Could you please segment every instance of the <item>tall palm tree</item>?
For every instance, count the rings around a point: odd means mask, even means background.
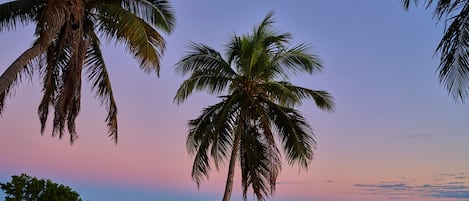
[[[434,8],[433,16],[438,22],[443,21],[445,24],[446,29],[444,34],[435,51],[435,53],[440,53],[440,63],[438,67],[440,82],[444,83],[448,91],[456,101],[460,101],[464,102],[469,96],[469,0],[440,0],[436,1],[432,0],[425,0],[425,4],[426,8]],[[410,0],[401,0],[405,9],[408,9],[410,5]],[[417,4],[418,0],[414,0]]]
[[[301,113],[293,108],[307,99],[312,99],[320,109],[331,111],[334,105],[332,97],[325,91],[313,90],[294,85],[288,81],[289,76],[301,73],[311,74],[322,69],[319,59],[314,55],[308,52],[308,45],[302,43],[292,47],[288,46],[291,37],[289,33],[280,34],[272,29],[273,19],[269,13],[259,26],[255,28],[251,34],[239,36],[234,35],[227,45],[227,50],[225,58],[217,51],[205,45],[192,43],[190,47],[191,51],[177,63],[176,69],[184,75],[190,74],[188,79],[184,81],[178,90],[174,100],[179,104],[183,103],[193,91],[206,91],[212,94],[220,95],[220,102],[202,110],[201,115],[188,122],[189,130],[187,141],[187,148],[189,153],[195,155],[192,172],[192,177],[198,187],[204,178],[208,178],[213,163],[218,171],[220,164],[230,159],[228,173],[223,201],[230,200],[236,161],[240,160],[243,194],[245,200],[248,188],[250,185],[258,200],[263,200],[274,192],[276,180],[281,168],[280,152],[277,147],[277,139],[285,151],[285,155],[290,165],[297,164],[301,167],[307,168],[312,160],[315,141],[311,127]]]
[[[160,60],[165,48],[165,40],[157,30],[169,33],[173,30],[175,20],[173,10],[168,1],[164,0],[18,0],[0,4],[0,31],[13,30],[19,26],[32,23],[36,25],[36,38],[32,46],[20,55],[4,72],[0,78],[0,114],[4,111],[6,98],[24,76],[30,76],[35,71],[39,71],[43,82],[43,97],[38,110],[41,123],[41,133],[43,133],[51,105],[54,110],[53,129],[52,134],[62,137],[67,126],[71,143],[76,137],[75,120],[80,110],[80,100],[82,71],[86,69],[86,75],[101,102],[106,105],[107,113],[106,122],[110,136],[117,144],[117,107],[114,99],[107,68],[102,55],[99,35],[110,41],[114,41],[124,44],[129,52],[139,61],[141,69],[147,72],[159,72]]]

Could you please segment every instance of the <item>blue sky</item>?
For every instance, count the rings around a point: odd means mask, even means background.
[[[284,164],[275,196],[272,200],[315,201],[372,201],[406,200],[469,201],[469,161],[467,157],[469,140],[467,118],[469,108],[467,104],[458,104],[449,97],[437,78],[438,55],[434,55],[434,50],[442,36],[443,24],[436,24],[430,12],[419,6],[404,12],[398,0],[364,0],[346,1],[340,0],[256,1],[172,0],[177,16],[176,30],[167,38],[167,50],[162,61],[161,77],[145,74],[138,69],[136,61],[119,45],[109,44],[103,51],[110,73],[119,110],[120,142],[116,147],[106,135],[104,110],[94,98],[87,83],[83,87],[82,110],[78,119],[79,140],[71,147],[67,141],[40,135],[36,111],[40,98],[40,83],[35,76],[31,82],[24,82],[9,101],[5,112],[0,119],[0,181],[6,181],[10,175],[24,172],[72,186],[87,200],[128,200],[155,201],[180,200],[209,201],[221,200],[227,168],[214,172],[199,190],[190,178],[191,158],[185,151],[186,122],[196,116],[202,108],[218,100],[204,93],[192,95],[185,104],[178,106],[171,101],[179,85],[185,79],[174,72],[174,65],[184,54],[190,41],[207,44],[223,53],[224,45],[231,33],[246,34],[271,11],[275,12],[276,28],[282,32],[291,32],[294,43],[305,42],[311,44],[313,52],[322,59],[326,70],[313,76],[299,76],[292,79],[293,83],[315,89],[327,90],[335,97],[336,109],[332,114],[320,111],[309,102],[299,108],[314,128],[318,143],[312,167],[306,172]],[[32,43],[32,26],[12,32],[0,32],[0,72]],[[240,181],[235,181],[235,196],[232,200],[240,200]]]

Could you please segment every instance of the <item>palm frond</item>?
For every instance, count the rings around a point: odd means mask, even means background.
[[[191,95],[194,90],[201,91],[205,90],[212,94],[217,94],[221,93],[232,80],[232,77],[224,77],[219,75],[213,74],[205,74],[201,73],[201,75],[196,74],[191,76],[182,83],[175,96],[174,101],[179,104],[183,102]]]
[[[401,0],[401,4],[402,4],[405,10],[407,10],[409,8],[410,4],[410,1],[412,0]],[[419,2],[417,1],[419,0],[414,0],[415,3]]]
[[[16,73],[11,81],[7,81],[7,86],[4,91],[0,91],[0,115],[2,114],[4,110],[6,105],[6,101],[7,97],[11,96],[15,91],[15,87],[25,79],[27,78],[32,79],[36,65],[34,65],[36,59],[39,59],[37,58],[31,58],[26,65],[20,71]],[[38,47],[33,45],[33,47],[25,51],[23,54],[30,54],[29,51],[36,51],[31,49],[35,49]],[[10,69],[7,69],[2,76],[7,73],[6,72]],[[37,60],[38,62],[41,60]]]
[[[104,104],[108,113],[105,121],[107,125],[108,129],[108,134],[114,141],[116,144],[118,141],[118,136],[117,113],[117,106],[114,98],[110,79],[107,70],[100,48],[100,44],[99,40],[97,36],[93,34],[91,37],[91,43],[87,50],[87,57],[85,61],[85,65],[87,66],[87,78],[91,83],[92,89],[95,90],[96,96],[101,102],[101,104]]]
[[[292,165],[296,163],[301,167],[306,168],[308,167],[313,157],[313,150],[316,144],[316,143],[312,129],[303,116],[299,112],[294,109],[280,106],[272,102],[266,101],[265,102],[267,106],[267,111],[272,122],[276,129],[284,149],[286,153],[286,158],[289,164]]]
[[[54,136],[58,134],[60,139],[63,137],[64,131],[66,126],[70,135],[70,143],[72,144],[78,138],[76,130],[75,122],[80,110],[81,100],[81,90],[83,61],[85,57],[88,45],[87,41],[82,40],[70,47],[66,45],[67,54],[65,54],[64,61],[65,65],[60,70],[58,89],[57,96],[55,97],[54,106],[55,111],[54,114],[52,135]]]
[[[45,0],[23,0],[21,1],[13,1],[1,4],[0,5],[0,32],[4,30],[4,29],[9,30],[14,30],[17,26],[22,25],[26,25],[36,20],[38,12],[45,6],[46,2]]]
[[[440,53],[440,63],[438,67],[440,82],[444,84],[449,93],[455,100],[464,102],[469,95],[469,49],[468,51],[469,43],[469,22],[469,2],[466,0],[439,0],[435,2],[436,6],[431,6],[435,1],[431,0],[426,0],[425,3],[426,9],[434,8],[433,17],[439,22],[444,20],[445,26],[448,25],[444,35],[434,53]],[[403,7],[407,10],[411,0],[402,0]],[[414,1],[417,5],[417,0]],[[458,14],[453,14],[459,12]]]
[[[191,73],[190,77],[183,82],[177,92],[174,100],[179,104],[186,100],[190,94],[195,90],[193,89],[200,91],[205,90],[210,93],[217,94],[221,93],[232,81],[232,80],[237,74],[221,56],[218,52],[207,46],[199,44],[191,43],[190,47],[191,51],[176,64],[176,70],[184,75]]]
[[[295,105],[299,102],[301,102],[301,101],[295,93],[294,93],[288,88],[286,86],[283,82],[270,81],[263,83],[262,83],[257,86],[263,90],[261,91],[265,91],[265,96],[274,100],[282,105],[287,105],[291,106]]]
[[[216,138],[214,138],[211,147],[211,155],[214,160],[215,166],[218,171],[220,167],[220,164],[224,162],[229,156],[229,150],[233,145],[233,140],[232,134],[237,122],[239,117],[240,108],[239,101],[244,97],[237,95],[230,95],[232,96],[223,97],[224,99],[223,101],[224,105],[218,113],[214,118],[214,130],[217,134]]]
[[[55,103],[55,98],[59,90],[58,87],[60,85],[58,82],[61,69],[63,69],[65,64],[61,62],[67,61],[68,55],[64,54],[63,50],[58,50],[57,43],[53,43],[47,50],[46,54],[43,54],[45,64],[41,66],[41,77],[43,77],[43,97],[39,105],[38,109],[38,113],[41,125],[41,134],[43,134],[46,126],[46,122],[48,117],[49,111],[49,106],[53,106]]]
[[[155,72],[159,75],[160,63],[160,58],[164,52],[165,48],[165,41],[161,35],[152,27],[137,16],[117,5],[107,4],[102,3],[97,6],[96,9],[97,14],[95,16],[99,19],[97,25],[99,31],[110,40],[114,39],[118,42],[122,42],[140,63],[140,66],[146,73]]]
[[[317,71],[321,71],[323,68],[320,60],[317,55],[312,54],[308,52],[309,47],[306,43],[301,43],[285,51],[280,53],[277,58],[279,63],[280,63],[279,67],[286,67],[289,71],[289,72],[294,74],[299,73],[306,73],[311,74]],[[281,72],[283,71],[278,71]]]
[[[247,200],[247,191],[249,186],[252,186],[253,191],[259,201],[263,201],[266,196],[267,198],[270,194],[270,173],[268,165],[267,148],[265,140],[261,137],[262,135],[259,130],[251,125],[246,125],[243,127],[247,128],[242,132],[242,135],[240,145],[240,160],[242,180],[243,192],[243,196],[244,200]]]
[[[269,119],[268,114],[264,111],[264,107],[260,108],[258,107],[256,112],[259,117],[259,126],[262,130],[263,136],[266,141],[266,150],[267,166],[269,170],[270,193],[272,196],[275,191],[278,174],[279,176],[281,169],[280,151],[278,150],[274,135],[273,134],[271,122]]]
[[[230,66],[222,57],[220,53],[208,46],[191,42],[189,46],[189,50],[185,56],[176,64],[176,71],[184,75],[191,73],[198,72],[207,72],[215,74],[220,74],[224,76],[236,76],[236,73]]]
[[[287,82],[281,82],[285,87],[295,95],[300,102],[299,102],[301,105],[301,100],[310,99],[314,100],[317,107],[326,111],[333,111],[335,106],[333,97],[326,91],[317,90],[313,90],[293,85],[291,83]]]
[[[175,19],[174,10],[168,1],[164,0],[123,0],[123,7],[142,19],[144,21],[154,27],[161,29],[167,33],[171,33],[175,25],[176,17]]]
[[[237,97],[231,97],[219,103],[204,109],[199,117],[193,120],[189,121],[189,132],[186,143],[187,149],[190,154],[195,154],[192,176],[197,185],[199,186],[203,178],[208,178],[210,169],[210,161],[208,157],[208,153],[210,150],[210,154],[214,161],[216,168],[218,169],[220,163],[226,160],[233,141],[231,134],[234,126],[236,110],[238,110],[237,101]]]
[[[441,53],[439,69],[439,80],[446,85],[447,89],[454,99],[463,101],[468,97],[469,91],[469,21],[469,3],[467,3],[459,15],[456,16],[451,24],[447,29],[436,50],[436,51]]]
[[[2,114],[6,105],[6,103],[7,97],[11,96],[15,91],[15,87],[25,78],[30,78],[33,76],[34,70],[34,66],[31,64],[32,60],[29,64],[19,72],[18,73],[15,77],[13,81],[9,83],[9,86],[2,92],[0,92],[0,115]]]

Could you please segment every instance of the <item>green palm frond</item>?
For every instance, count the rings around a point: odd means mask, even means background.
[[[215,166],[218,171],[221,165],[229,156],[229,149],[232,148],[234,138],[233,140],[232,134],[237,122],[239,118],[237,114],[240,112],[240,108],[239,101],[244,97],[236,95],[224,97],[224,102],[223,100],[224,105],[218,113],[214,118],[214,130],[217,134],[216,138],[214,138],[211,147],[211,155],[214,160]]]
[[[272,130],[272,125],[267,113],[263,110],[266,108],[257,107],[258,111],[256,111],[259,117],[259,127],[262,129],[263,135],[266,141],[266,149],[265,153],[267,160],[267,166],[269,170],[269,175],[270,193],[272,196],[275,191],[276,186],[277,178],[280,173],[282,164],[280,157],[280,151],[278,150],[273,131]]]
[[[297,97],[298,100],[300,100],[298,103],[301,104],[301,100],[309,99],[311,99],[315,101],[317,107],[326,111],[333,111],[335,106],[334,103],[333,98],[328,92],[319,90],[313,90],[293,85],[291,83],[287,82],[280,82],[281,84]]]
[[[20,1],[13,1],[1,4],[0,5],[0,32],[5,29],[9,31],[14,30],[17,26],[22,25],[26,25],[36,20],[38,12],[45,6],[46,2],[45,0],[22,0]]]
[[[204,109],[199,117],[193,120],[189,121],[189,132],[186,144],[188,152],[191,154],[195,154],[192,176],[197,185],[199,186],[203,178],[208,178],[210,169],[210,161],[208,157],[208,152],[210,152],[212,158],[213,158],[216,168],[219,169],[219,163],[225,161],[232,145],[232,139],[231,134],[233,130],[233,126],[236,119],[233,118],[233,114],[236,114],[235,110],[238,110],[236,97],[231,97],[224,101]]]
[[[455,100],[464,100],[469,94],[469,3],[467,3],[460,13],[454,19],[451,24],[447,29],[436,50],[436,51],[441,53],[439,69],[439,80],[446,85],[446,87]]]
[[[243,192],[243,196],[244,200],[247,200],[247,191],[249,186],[252,186],[253,191],[259,201],[263,200],[270,195],[270,170],[268,166],[269,162],[267,156],[267,146],[265,140],[261,137],[262,135],[259,130],[251,125],[245,125],[245,129],[241,138],[240,147],[240,160],[242,180]]]
[[[301,73],[306,73],[311,74],[317,71],[321,71],[322,67],[321,60],[315,55],[308,52],[309,47],[306,43],[302,43],[295,46],[279,54],[280,55],[276,58],[281,65],[278,65],[278,67],[286,67],[289,71],[289,72],[294,74]],[[285,74],[281,75],[285,77]],[[281,70],[277,70],[281,72]]]
[[[87,66],[87,78],[91,83],[92,89],[95,90],[96,96],[101,102],[101,104],[104,104],[108,113],[106,118],[106,122],[108,129],[109,136],[117,143],[118,139],[117,112],[117,106],[113,94],[110,79],[107,70],[100,48],[100,44],[99,40],[97,36],[93,34],[91,37],[91,43],[87,51],[87,57],[85,61],[85,65]]]
[[[455,100],[464,102],[469,96],[469,22],[469,1],[465,0],[425,0],[424,3],[426,9],[433,8],[433,17],[439,22],[443,21],[446,29],[444,35],[435,51],[435,54],[440,53],[440,63],[438,67],[440,83],[444,84],[449,93]],[[401,0],[405,10],[409,9],[410,0]],[[419,0],[415,0],[415,4],[417,4]]]
[[[189,95],[191,95],[194,89],[199,91],[206,90],[212,94],[218,94],[224,90],[228,84],[232,81],[232,77],[225,77],[218,75],[207,74],[209,75],[194,75],[189,78],[182,83],[180,87],[177,91],[175,98],[174,96],[174,101],[179,104],[183,102],[187,99]]]
[[[171,33],[175,25],[175,18],[173,9],[169,2],[165,0],[123,0],[122,4],[124,8],[128,10],[140,18],[147,23],[166,32],[167,33]]]
[[[160,56],[164,53],[165,45],[165,41],[163,38],[155,29],[132,13],[116,5],[101,3],[96,8],[96,15],[99,20],[97,27],[100,32],[110,40],[114,39],[118,42],[122,42],[140,63],[140,67],[146,72],[155,72],[159,75],[160,61]]]
[[[266,36],[274,35],[275,31],[272,30],[272,26],[275,21],[273,17],[273,12],[269,12],[264,18],[262,22],[257,26],[254,29],[252,34],[253,38],[260,39],[266,38],[264,37]]]
[[[278,134],[283,146],[286,153],[286,158],[289,164],[292,165],[296,163],[302,167],[307,168],[312,159],[313,155],[313,149],[316,144],[316,142],[313,137],[314,135],[312,129],[308,124],[303,116],[299,112],[294,109],[280,106],[274,103],[266,101],[268,115],[276,128]]]
[[[206,72],[216,74],[220,74],[224,76],[236,76],[236,73],[230,66],[222,57],[220,53],[208,46],[191,42],[189,46],[190,51],[176,64],[176,71],[184,75],[191,73],[198,72]]]
[[[202,90],[206,90],[210,93],[219,94],[231,83],[236,74],[218,52],[207,46],[193,43],[190,45],[191,50],[188,55],[182,58],[176,65],[176,70],[184,75],[191,73],[191,76],[182,83],[173,100],[179,104],[186,100],[189,95],[195,90],[201,91]]]
[[[265,96],[274,100],[282,105],[294,106],[302,100],[294,93],[288,88],[286,86],[283,82],[269,81],[268,82],[262,83],[257,86],[267,93]]]

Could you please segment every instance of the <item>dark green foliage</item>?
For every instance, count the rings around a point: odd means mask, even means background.
[[[70,187],[55,183],[50,180],[38,179],[34,177],[29,176],[25,174],[21,174],[20,176],[12,175],[12,180],[7,183],[0,183],[1,189],[6,193],[5,201],[82,201],[77,192],[72,190]]]
[[[213,162],[217,170],[222,163],[228,162],[235,165],[236,159],[240,161],[243,192],[245,200],[249,186],[259,201],[274,194],[277,177],[281,169],[281,156],[277,145],[281,145],[285,152],[285,156],[290,165],[296,164],[303,168],[307,168],[312,160],[315,143],[313,131],[306,120],[295,107],[302,104],[304,100],[313,100],[319,108],[330,112],[334,109],[333,97],[325,91],[312,90],[292,84],[287,80],[290,76],[303,73],[311,74],[322,69],[319,59],[308,51],[308,45],[302,44],[290,46],[291,35],[287,33],[279,34],[272,29],[273,19],[270,13],[259,26],[255,27],[251,34],[239,36],[234,34],[226,46],[226,59],[217,51],[203,44],[191,43],[190,50],[187,55],[183,57],[177,65],[177,71],[189,77],[181,85],[174,99],[178,103],[182,103],[195,91],[205,91],[215,95],[220,95],[220,102],[204,109],[198,117],[188,122],[189,132],[187,139],[187,148],[189,153],[194,155],[192,174],[193,179],[199,186],[203,179],[208,178]],[[229,200],[231,190],[234,167],[230,165],[224,200]]]
[[[440,63],[438,67],[439,75],[439,79],[446,87],[448,91],[455,100],[464,102],[469,96],[469,0],[425,0],[424,3],[427,9],[430,8],[434,8],[433,14],[435,19],[439,22],[444,22],[446,30],[434,53],[440,53]],[[411,0],[401,0],[406,10],[410,7]],[[417,3],[419,0],[413,0]]]
[[[170,3],[166,0],[19,0],[0,4],[0,32],[14,30],[18,27],[30,24],[36,25],[35,40],[32,47],[28,49],[10,65],[0,77],[0,116],[4,110],[7,97],[12,94],[13,88],[21,82],[21,78],[39,70],[43,85],[43,97],[39,105],[38,113],[41,124],[41,132],[44,132],[49,113],[53,112],[52,129],[52,135],[62,137],[68,129],[71,144],[77,137],[75,121],[80,111],[82,78],[86,76],[97,97],[106,108],[107,112],[106,122],[110,136],[117,143],[118,138],[117,107],[108,72],[108,67],[105,63],[101,50],[101,39],[123,44],[128,52],[138,61],[141,69],[147,73],[153,72],[159,75],[160,65],[160,60],[167,44],[159,31],[169,34],[174,29],[175,17]]]

